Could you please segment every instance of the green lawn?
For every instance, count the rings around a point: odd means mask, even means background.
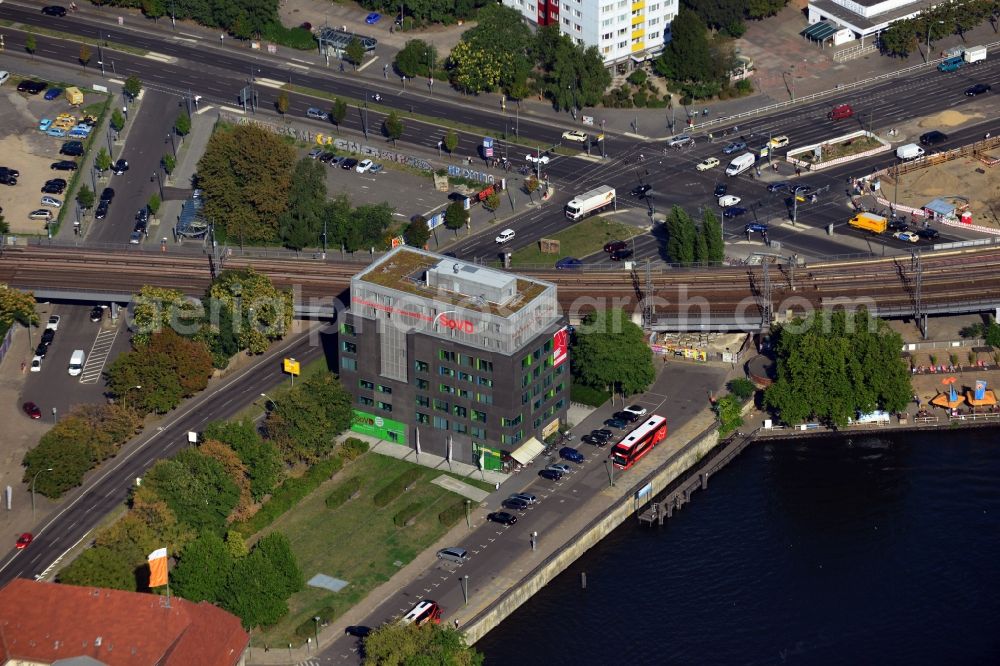
[[[641,229],[616,221],[612,216],[606,217],[590,217],[560,232],[546,236],[546,239],[560,240],[560,251],[556,254],[541,253],[538,243],[513,252],[511,262],[514,267],[527,265],[550,266],[563,257],[572,257],[581,258],[602,250],[605,243],[611,240],[627,240],[643,231]]]
[[[339,616],[444,534],[447,529],[438,521],[438,513],[462,498],[430,483],[441,471],[422,467],[423,475],[413,486],[384,508],[377,508],[371,499],[379,490],[406,470],[417,466],[394,458],[368,453],[352,463],[276,521],[267,531],[278,530],[287,536],[307,581],[319,572],[348,581],[349,585],[338,593],[309,587],[289,598],[290,613],[277,625],[254,635],[254,645],[284,645],[290,642],[297,645],[303,641],[293,633],[299,625],[306,623],[324,607],[334,608],[333,618]],[[362,478],[361,495],[333,510],[326,508],[325,499],[339,483],[356,476]],[[394,525],[392,516],[415,501],[425,505],[412,526],[400,528]],[[490,484],[462,479],[485,490],[493,490]]]

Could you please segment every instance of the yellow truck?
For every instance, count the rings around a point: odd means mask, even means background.
[[[68,87],[65,91],[65,97],[69,104],[76,106],[83,104],[83,94],[77,87]]]
[[[867,212],[863,212],[856,215],[849,220],[849,226],[876,234],[884,233],[888,227],[888,219],[882,216]]]

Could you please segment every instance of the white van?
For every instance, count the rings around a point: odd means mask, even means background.
[[[68,372],[69,376],[77,376],[81,374],[85,361],[85,354],[84,350],[74,350],[69,361]]]
[[[727,176],[735,176],[745,171],[753,166],[756,160],[755,156],[752,153],[746,152],[733,159],[728,166],[726,170]]]
[[[495,242],[499,244],[503,244],[508,242],[515,237],[515,231],[509,228],[500,232],[498,236],[495,238]]]
[[[923,148],[914,143],[910,143],[897,148],[896,155],[900,160],[909,160],[918,158],[924,156],[925,152]]]

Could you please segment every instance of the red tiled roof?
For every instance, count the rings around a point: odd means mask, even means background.
[[[47,663],[76,656],[88,656],[111,666],[231,666],[238,664],[250,640],[237,617],[206,602],[195,603],[172,596],[169,609],[165,596],[15,579],[0,590],[0,662],[13,659]]]

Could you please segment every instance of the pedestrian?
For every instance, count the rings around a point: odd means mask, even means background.
[[[26,363],[27,362],[23,361],[21,363],[21,373],[24,374],[26,367]]]
[[[797,167],[796,170],[796,175],[797,177],[801,176],[801,168]]]
[[[495,484],[495,490],[499,491],[500,484],[501,483],[497,482]]]
[[[387,78],[387,74],[388,64],[384,64],[383,67],[383,72],[384,78],[388,79]]]
[[[454,628],[457,630],[459,626],[459,622],[456,618],[454,621]]]
[[[340,72],[344,72],[345,71],[345,67],[343,61],[341,61],[339,66],[339,70]]]

